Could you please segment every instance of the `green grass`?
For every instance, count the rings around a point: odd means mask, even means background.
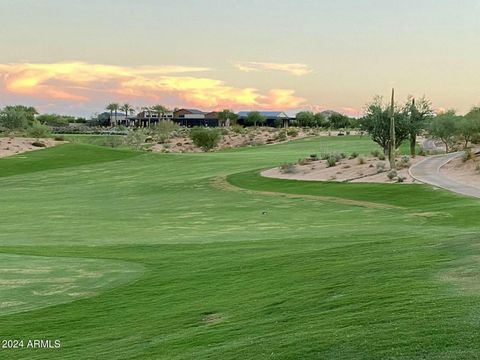
[[[368,153],[377,147],[365,137],[333,137],[302,140],[280,145],[256,147],[203,154],[148,154],[83,145],[66,145],[0,160],[0,260],[0,338],[62,339],[61,350],[0,350],[0,358],[57,359],[458,359],[476,359],[480,350],[480,326],[478,320],[480,247],[479,229],[480,201],[423,186],[319,183],[268,179],[258,176],[258,170],[323,152]],[[51,294],[39,301],[39,284],[62,290],[62,282],[76,287],[71,293],[87,295],[68,299],[68,290]],[[224,177],[239,190],[218,186],[218,177]],[[13,302],[26,301],[28,312],[13,308]],[[334,199],[363,202],[352,206]],[[372,203],[389,205],[383,209],[367,205]],[[35,272],[47,268],[52,272],[41,275]]]

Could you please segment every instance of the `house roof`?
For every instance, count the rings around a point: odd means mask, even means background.
[[[178,109],[175,111],[179,111],[183,110],[187,111],[191,114],[204,114],[206,113],[197,109],[191,109],[181,108],[183,109]]]
[[[263,116],[267,118],[271,118],[288,117],[284,112],[278,111],[259,111],[259,113]],[[240,111],[238,114],[239,117],[247,117],[251,111]]]

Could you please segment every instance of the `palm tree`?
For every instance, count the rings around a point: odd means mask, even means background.
[[[131,105],[127,103],[125,103],[120,107],[120,111],[121,110],[125,112],[125,123],[127,123],[128,119],[128,115],[131,110],[133,109]]]
[[[115,119],[113,125],[116,125],[117,121],[117,112],[119,108],[119,104],[117,103],[111,103],[105,108],[110,111],[110,121],[111,121],[113,114],[114,112],[115,114]]]
[[[159,121],[160,123],[160,119],[164,117],[165,113],[169,111],[168,110],[165,106],[158,104],[151,107],[151,110],[157,112],[158,114]]]

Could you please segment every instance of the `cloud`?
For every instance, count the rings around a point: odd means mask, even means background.
[[[241,71],[246,72],[271,71],[281,71],[289,73],[296,76],[300,76],[305,75],[311,72],[307,65],[298,63],[282,63],[260,62],[237,62],[233,65]]]
[[[204,76],[196,76],[196,73],[208,73],[211,69],[200,67],[166,66],[148,67],[143,66],[133,67],[75,62],[60,62],[62,63],[38,64],[26,63],[0,64],[0,92],[29,99],[65,102],[75,104],[102,104],[109,101],[137,101],[162,102],[169,106],[192,106],[215,109],[225,108],[280,109],[285,110],[297,107],[305,102],[303,98],[296,96],[292,89],[274,89],[264,92],[252,87],[241,88],[230,85],[224,81]]]

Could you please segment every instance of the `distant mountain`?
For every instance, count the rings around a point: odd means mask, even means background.
[[[328,119],[334,114],[340,114],[339,112],[331,110],[323,110],[325,111],[321,111],[320,113],[325,116],[326,119]]]

